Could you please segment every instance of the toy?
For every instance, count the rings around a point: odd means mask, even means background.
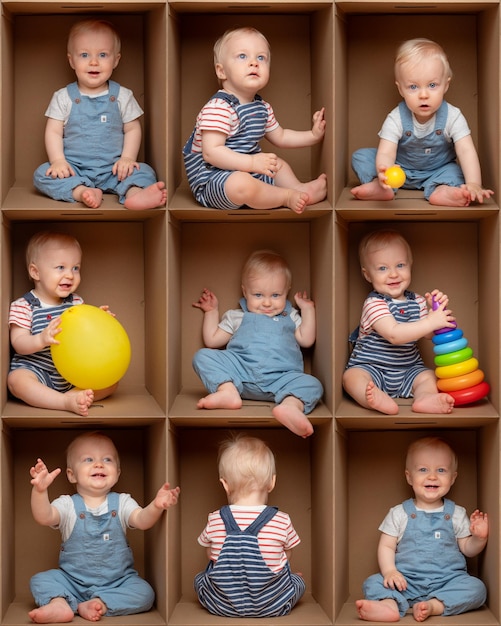
[[[130,341],[122,325],[110,314],[98,307],[84,304],[69,308],[61,314],[61,330],[56,337],[60,344],[51,346],[51,353],[56,368],[63,377],[78,388],[98,390],[112,386],[120,380],[128,369],[131,357]]]
[[[473,355],[473,351],[468,345],[468,340],[463,337],[463,331],[457,328],[443,328],[435,331],[433,339],[435,356],[434,361],[436,366],[435,373],[438,379],[437,386],[440,391],[448,393],[454,398],[456,406],[471,404],[484,398],[490,392],[490,386],[484,379],[484,372],[478,368],[479,362]],[[438,304],[434,299],[432,305],[434,310],[438,309]]]
[[[394,189],[399,188],[405,183],[406,177],[404,170],[398,165],[394,165],[386,169],[385,173],[386,179],[387,184]]]

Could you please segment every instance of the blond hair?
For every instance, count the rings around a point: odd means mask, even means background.
[[[437,43],[431,40],[424,38],[416,38],[403,42],[397,50],[395,61],[395,76],[398,82],[398,73],[401,66],[408,64],[408,65],[415,66],[426,59],[437,59],[442,63],[445,80],[452,79],[452,71],[446,54],[442,47]]]
[[[289,291],[292,281],[292,276],[290,268],[283,257],[277,253],[271,250],[259,250],[252,253],[247,260],[242,270],[242,283],[245,284],[256,274],[260,276],[266,274],[274,273],[279,271],[284,273],[286,278],[286,287]]]
[[[220,445],[218,463],[219,477],[227,483],[229,491],[232,495],[245,496],[255,491],[272,490],[276,473],[275,460],[273,453],[264,441],[254,437],[243,435],[239,435],[225,441]]]
[[[409,470],[410,460],[415,453],[425,449],[431,449],[436,451],[440,450],[450,453],[452,461],[452,467],[453,471],[457,471],[458,463],[457,455],[451,446],[445,439],[434,436],[429,436],[418,439],[411,443],[408,448],[406,458],[406,469]]]
[[[71,235],[64,233],[48,231],[41,231],[32,236],[27,245],[26,252],[26,265],[29,271],[30,264],[36,264],[38,259],[44,248],[58,246],[65,248],[76,247],[81,254],[81,248],[77,239]]]
[[[385,248],[390,245],[397,243],[403,244],[407,252],[409,263],[412,264],[412,251],[408,242],[398,231],[389,229],[383,229],[378,231],[374,231],[369,233],[363,237],[359,245],[359,258],[361,267],[364,268],[367,260],[367,255],[371,252]]]
[[[227,30],[222,36],[218,38],[213,47],[214,59],[214,67],[220,62],[223,48],[230,38],[237,34],[248,35],[258,35],[263,39],[271,56],[270,44],[264,35],[256,29],[252,27],[239,27],[237,28]]]
[[[71,53],[74,38],[79,35],[90,32],[105,32],[113,36],[115,47],[115,53],[119,53],[121,49],[121,41],[118,32],[112,23],[106,20],[88,19],[87,20],[83,20],[76,23],[72,26],[69,32],[67,46],[67,52]]]
[[[73,469],[72,464],[74,460],[74,454],[75,448],[83,442],[88,441],[99,441],[109,443],[113,449],[117,460],[117,467],[120,468],[120,462],[119,455],[114,443],[111,438],[98,431],[93,431],[91,432],[83,433],[71,441],[66,450],[66,460],[68,468]]]

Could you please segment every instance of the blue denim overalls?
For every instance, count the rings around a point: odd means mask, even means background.
[[[415,603],[436,598],[444,604],[444,616],[460,614],[478,608],[483,605],[486,599],[486,589],[483,582],[467,573],[466,559],[459,549],[452,522],[455,505],[451,500],[444,499],[444,511],[430,513],[416,509],[411,498],[402,504],[408,516],[408,522],[402,538],[397,547],[396,558],[396,567],[405,577],[408,585],[406,590],[400,591],[384,587],[382,574],[376,574],[365,580],[363,587],[365,598],[370,600],[395,599],[401,616]]]
[[[295,324],[290,315],[292,306],[289,301],[281,314],[272,318],[266,315],[248,312],[246,302],[243,297],[239,303],[244,312],[242,323],[228,343],[225,350],[202,348],[193,356],[193,367],[210,393],[214,393],[223,382],[233,382],[242,398],[253,400],[273,400],[279,404],[286,396],[293,396],[303,401],[305,414],[310,413],[323,395],[323,387],[315,377],[304,373],[303,360],[301,350],[295,338]]]
[[[154,603],[154,592],[150,585],[140,577],[133,567],[133,557],[118,515],[119,493],[112,492],[108,496],[108,512],[97,516],[88,512],[82,497],[77,494],[72,496],[77,518],[72,534],[61,546],[59,565],[60,569],[47,570],[33,576],[30,583],[31,590],[37,606],[44,606],[54,598],[63,597],[76,614],[79,603],[98,597],[107,607],[106,616],[128,615],[148,611]]]
[[[291,573],[289,563],[279,572],[272,572],[262,557],[257,537],[259,532],[277,513],[278,508],[268,506],[261,513],[245,530],[241,531],[235,520],[229,506],[223,506],[220,511],[227,535],[216,563],[211,560],[206,569],[195,577],[195,588],[201,604],[210,612],[217,615],[232,617],[271,617],[287,615],[305,592],[305,584],[301,576]]]
[[[456,161],[456,155],[453,143],[445,139],[443,130],[446,126],[448,106],[444,100],[436,113],[435,128],[431,133],[423,138],[419,138],[414,135],[413,115],[403,100],[399,105],[399,110],[403,128],[403,134],[398,144],[396,162],[405,170],[406,180],[402,189],[418,189],[424,191],[424,196],[427,200],[438,185],[446,185],[457,188],[465,182],[461,169]],[[352,156],[352,167],[362,184],[370,182],[378,176],[375,165],[376,148],[363,148],[354,152]]]
[[[124,139],[123,124],[118,104],[119,84],[110,80],[108,94],[92,98],[80,93],[76,82],[69,84],[67,88],[72,104],[70,115],[64,130],[63,144],[65,158],[75,171],[75,176],[60,179],[47,176],[46,172],[50,165],[48,162],[38,167],[34,174],[34,185],[42,193],[54,199],[75,202],[72,192],[79,185],[100,189],[105,193],[112,193],[119,196],[119,201],[123,204],[126,193],[131,186],[143,188],[155,183],[157,178],[154,171],[148,164],[140,163],[140,169],[136,170],[121,183],[112,172],[113,165],[121,156]]]

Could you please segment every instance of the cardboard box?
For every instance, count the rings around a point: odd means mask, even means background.
[[[205,566],[205,553],[195,542],[209,512],[225,502],[217,477],[217,444],[234,428],[267,439],[278,457],[278,483],[270,501],[290,513],[303,542],[294,555],[293,568],[304,572],[308,592],[303,601],[280,623],[311,626],[360,624],[354,605],[365,577],[376,571],[377,528],[388,508],[404,499],[403,458],[408,442],[427,433],[445,435],[459,449],[460,475],[451,496],[470,512],[477,507],[488,512],[492,529],[486,551],[469,565],[489,587],[486,608],[452,618],[431,618],[430,624],[501,625],[499,523],[499,414],[500,410],[499,245],[500,134],[499,129],[499,1],[430,3],[423,0],[395,4],[375,1],[236,3],[185,1],[109,2],[102,5],[6,0],[2,2],[1,52],[0,153],[2,340],[1,366],[5,381],[9,360],[8,303],[29,288],[22,254],[29,235],[45,227],[72,232],[81,242],[84,255],[81,294],[88,303],[109,303],[130,335],[133,349],[132,363],[116,394],[91,410],[89,418],[34,409],[7,398],[5,384],[1,392],[2,432],[0,442],[1,626],[25,624],[32,601],[27,584],[32,573],[55,565],[59,537],[34,523],[29,510],[29,469],[38,455],[55,465],[64,463],[64,446],[82,429],[102,428],[117,441],[125,470],[118,487],[147,503],[164,480],[182,485],[181,501],[162,522],[146,533],[130,533],[138,568],[155,588],[157,599],[153,612],[111,620],[115,624],[190,625],[231,624],[237,621],[212,616],[199,606],[192,588],[193,576]],[[412,245],[415,260],[412,288],[421,293],[437,287],[445,291],[492,389],[486,402],[455,409],[451,416],[414,414],[404,401],[399,416],[389,417],[361,409],[343,393],[341,379],[348,355],[348,334],[357,324],[368,286],[360,275],[356,246],[364,232],[385,226],[400,229]],[[302,180],[328,173],[328,198],[298,217],[289,210],[224,212],[198,207],[187,188],[181,152],[200,108],[218,88],[212,64],[212,47],[216,37],[237,24],[251,24],[264,32],[272,46],[272,75],[263,96],[270,101],[283,127],[310,128],[313,111],[326,106],[327,133],[321,146],[282,153]],[[252,249],[275,248],[290,262],[294,280],[292,290],[306,289],[316,303],[318,334],[316,345],[306,353],[306,369],[323,381],[324,400],[311,416],[316,433],[304,441],[275,424],[269,403],[248,403],[238,412],[196,410],[196,401],[205,391],[190,365],[194,351],[201,346],[202,313],[191,306],[206,285],[219,295],[222,310],[238,305],[241,266]],[[110,196],[97,211],[41,197],[31,186],[32,171],[46,158],[43,144],[44,112],[53,91],[74,79],[65,57],[66,34],[72,22],[92,14],[112,20],[121,30],[123,56],[113,78],[132,89],[145,110],[142,156],[168,185],[168,208],[143,212],[126,211]],[[355,182],[350,166],[351,154],[357,147],[375,145],[380,124],[399,98],[393,79],[393,60],[397,43],[413,36],[427,36],[444,44],[455,73],[447,98],[465,112],[480,156],[484,185],[496,190],[495,200],[466,208],[431,207],[418,192],[401,192],[393,204],[352,201],[349,189]],[[422,351],[430,364],[430,346],[423,342]],[[242,619],[238,624],[262,624],[262,620]],[[56,488],[66,490],[62,477]],[[415,623],[409,615],[401,623]]]

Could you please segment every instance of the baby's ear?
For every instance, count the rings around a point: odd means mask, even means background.
[[[361,272],[364,278],[365,278],[370,284],[371,280],[367,271],[363,266],[361,269]]]
[[[76,478],[72,469],[68,467],[66,470],[66,474],[67,478],[70,483],[77,483]]]
[[[269,494],[275,488],[276,482],[276,474],[274,474],[270,483],[268,490]]]

